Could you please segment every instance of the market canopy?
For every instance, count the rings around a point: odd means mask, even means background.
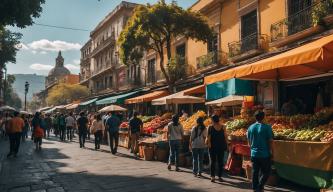
[[[244,100],[244,96],[234,95],[229,95],[229,96],[216,100],[208,102],[206,102],[206,105],[214,105],[229,106],[233,106],[242,104],[242,103]]]
[[[86,106],[91,104],[98,100],[98,98],[96,98],[80,103],[79,106]]]
[[[0,111],[16,111],[16,109],[12,107],[6,105],[1,107],[0,106]]]
[[[98,111],[101,112],[105,112],[120,111],[126,111],[128,110],[124,108],[117,105],[109,105],[111,106],[107,106],[103,108],[100,110]]]
[[[205,99],[204,98],[191,96],[184,95],[184,92],[182,91],[168,96],[153,100],[152,101],[152,105],[158,105],[175,104],[187,104],[200,103],[204,103],[205,101]]]
[[[43,107],[45,108],[41,108],[36,111],[41,112],[51,109],[53,107]]]
[[[80,105],[78,104],[72,104],[68,106],[66,106],[67,111],[68,110],[75,109]]]
[[[155,99],[157,99],[168,95],[169,94],[168,91],[164,90],[159,90],[161,91],[155,91],[147,94],[132,98],[125,100],[125,104],[133,104],[138,103],[149,102]]]
[[[201,85],[194,87],[183,91],[184,93],[184,95],[188,95],[199,94],[204,94],[206,92],[205,87],[205,85]]]
[[[123,104],[125,100],[133,96],[134,96],[140,92],[138,91],[133,91],[135,92],[130,92],[125,94],[108,97],[97,101],[96,102],[97,105],[112,104],[116,103],[121,104]]]
[[[204,81],[206,85],[209,84],[234,78],[251,79],[256,80],[260,79],[267,80],[281,80],[298,78],[327,73],[333,70],[333,36],[332,34],[299,47],[280,54],[248,65],[244,65],[237,67],[212,75],[205,77]]]

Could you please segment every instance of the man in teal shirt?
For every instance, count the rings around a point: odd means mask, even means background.
[[[266,182],[270,174],[271,166],[272,148],[273,132],[271,126],[263,123],[264,117],[265,117],[265,113],[261,111],[256,111],[255,116],[257,122],[251,125],[248,130],[247,136],[251,150],[252,172],[253,172],[252,183],[252,187],[255,192],[263,191]]]

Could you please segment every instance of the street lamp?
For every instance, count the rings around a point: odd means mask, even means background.
[[[25,85],[25,105],[24,110],[26,111],[27,110],[26,106],[27,94],[29,90],[29,84],[26,80]]]

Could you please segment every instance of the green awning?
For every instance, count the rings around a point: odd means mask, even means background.
[[[141,91],[133,91],[135,92],[130,92],[125,94],[113,96],[109,97],[96,101],[97,106],[98,105],[113,104],[117,103],[118,104],[124,104],[124,102],[125,100],[135,96],[137,96],[137,94]]]
[[[91,104],[98,100],[98,98],[94,98],[94,99],[89,100],[79,104],[79,106],[86,106]]]
[[[230,95],[248,96],[252,96],[254,93],[254,86],[253,81],[237,79],[233,78],[235,79],[230,79],[225,81],[213,83],[206,86],[206,100],[209,101],[215,100],[226,97]]]

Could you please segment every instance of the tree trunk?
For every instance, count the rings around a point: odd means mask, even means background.
[[[159,51],[160,61],[160,68],[166,80],[167,86],[168,84],[169,92],[172,93],[173,91],[173,86],[171,82],[170,83],[170,78],[164,66],[164,53],[162,49],[160,53]]]

